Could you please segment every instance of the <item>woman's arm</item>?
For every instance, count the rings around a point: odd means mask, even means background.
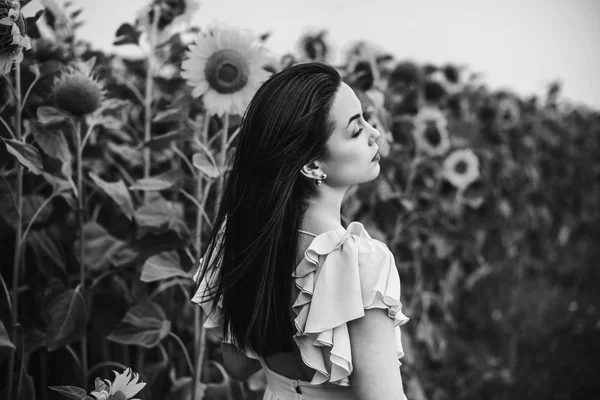
[[[233,344],[221,342],[221,347],[223,358],[223,366],[229,375],[235,380],[244,381],[261,368],[261,365],[259,361],[248,357]]]
[[[364,317],[348,322],[348,326],[351,346],[353,369],[350,379],[358,400],[405,400],[396,351],[394,329],[394,321],[387,314],[387,309],[367,309]]]

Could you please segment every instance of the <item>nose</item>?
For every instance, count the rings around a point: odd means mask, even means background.
[[[372,134],[369,143],[369,145],[373,145],[381,136],[381,135],[380,131],[375,128],[372,128]]]

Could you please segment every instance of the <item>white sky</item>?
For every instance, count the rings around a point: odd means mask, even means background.
[[[266,45],[272,50],[280,53],[292,50],[299,36],[307,26],[327,28],[338,49],[343,49],[351,40],[366,39],[379,43],[398,58],[421,62],[466,64],[472,70],[484,73],[484,81],[492,88],[509,88],[522,95],[541,94],[547,82],[557,78],[563,82],[564,97],[593,106],[600,110],[600,0],[323,0],[205,0],[193,19],[194,25],[203,25],[214,20],[228,24],[253,29],[256,33],[273,32]],[[105,51],[132,55],[132,48],[112,46],[116,30],[122,22],[133,22],[135,12],[149,0],[72,0],[75,7],[84,9],[80,18],[86,23],[79,31],[80,36]],[[27,15],[36,8],[35,1],[23,10]]]

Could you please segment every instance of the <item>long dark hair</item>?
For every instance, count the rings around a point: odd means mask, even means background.
[[[291,311],[293,276],[298,232],[306,206],[306,200],[316,194],[314,181],[304,177],[300,172],[305,164],[326,155],[326,144],[335,126],[329,115],[341,80],[339,73],[331,66],[320,61],[295,65],[273,76],[260,87],[248,107],[242,121],[232,168],[227,179],[215,223],[215,228],[200,268],[199,282],[208,275],[208,281],[214,282],[205,293],[205,300],[222,298],[222,320],[224,328],[239,348],[252,351],[264,357],[279,352],[292,351],[294,327]]]

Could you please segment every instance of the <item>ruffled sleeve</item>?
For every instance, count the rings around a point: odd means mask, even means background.
[[[404,355],[399,327],[409,320],[402,312],[402,305],[400,301],[400,281],[393,255],[385,244],[370,237],[360,222],[352,222],[347,229],[340,229],[326,232],[316,237],[305,252],[305,257],[293,273],[299,293],[292,307],[295,314],[296,333],[294,338],[300,350],[304,363],[316,370],[311,383],[320,384],[328,382],[344,386],[349,386],[349,377],[353,369],[350,342],[347,323],[365,315],[364,309],[380,308],[387,309],[388,316],[394,320],[397,356],[400,360]]]

